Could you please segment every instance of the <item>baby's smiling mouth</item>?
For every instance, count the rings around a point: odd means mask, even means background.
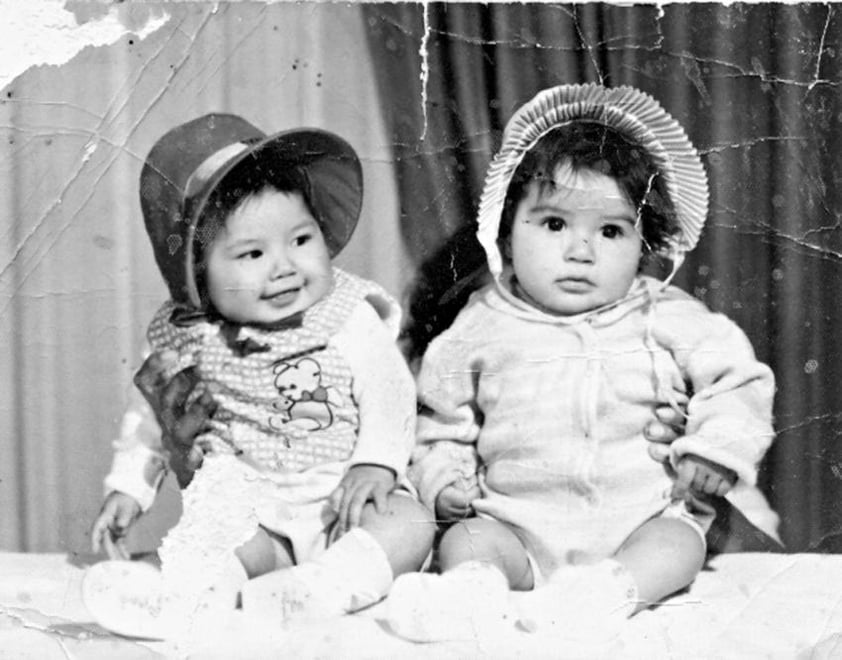
[[[267,301],[271,303],[283,305],[295,299],[300,291],[300,287],[293,288],[287,289],[271,294],[265,294],[261,296],[262,300]]]

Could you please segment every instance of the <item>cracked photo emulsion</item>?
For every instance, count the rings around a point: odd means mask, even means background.
[[[306,658],[835,658],[842,653],[842,387],[842,12],[836,3],[571,3],[0,0],[0,205],[0,420],[0,648],[16,657],[131,658],[297,657]]]

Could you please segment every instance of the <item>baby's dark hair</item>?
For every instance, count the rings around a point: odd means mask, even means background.
[[[526,154],[512,177],[504,204],[498,236],[498,245],[505,256],[514,218],[518,205],[526,195],[530,184],[537,181],[543,188],[553,186],[553,176],[559,165],[568,162],[574,171],[589,170],[606,175],[616,180],[620,189],[639,213],[645,257],[667,246],[670,237],[679,231],[674,204],[668,192],[665,179],[652,155],[644,148],[615,129],[593,121],[579,120],[555,128],[542,137]]]
[[[321,228],[322,222],[312,202],[312,186],[306,171],[302,166],[265,159],[261,160],[249,157],[239,164],[223,178],[210,195],[197,222],[195,238],[193,245],[196,285],[205,307],[208,303],[205,272],[206,268],[205,258],[206,252],[224,226],[227,219],[234,212],[247,200],[267,190],[288,194],[299,193],[302,197],[305,205]]]

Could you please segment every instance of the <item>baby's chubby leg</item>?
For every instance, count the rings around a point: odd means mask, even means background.
[[[444,535],[438,549],[442,574],[407,574],[396,581],[388,602],[388,622],[395,633],[410,640],[422,642],[475,638],[478,631],[484,629],[491,631],[502,623],[509,610],[509,589],[522,590],[532,588],[533,577],[526,551],[517,536],[506,526],[498,521],[480,518],[473,518],[453,524]]]
[[[334,542],[317,558],[286,569],[272,571],[245,584],[241,592],[243,610],[247,616],[261,618],[275,623],[319,619],[353,612],[381,600],[389,591],[395,576],[419,569],[430,552],[434,531],[432,515],[427,509],[409,497],[393,493],[387,497],[387,506],[379,513],[371,503],[363,509],[360,524],[344,534]]]
[[[660,516],[649,520],[631,534],[615,555],[615,559],[626,568],[633,578],[636,586],[638,602],[634,612],[645,609],[691,584],[702,568],[707,550],[703,529],[680,518]]]
[[[533,586],[533,575],[526,551],[520,540],[510,528],[497,520],[482,518],[471,518],[456,523],[450,527],[444,535],[439,546],[439,560],[442,572],[450,571],[467,562],[477,562],[493,566],[505,576],[511,590],[530,590]]]
[[[388,508],[381,513],[370,503],[364,508],[359,528],[370,535],[382,549],[388,561],[394,577],[410,572],[418,571],[427,559],[431,551],[435,530],[435,523],[432,513],[425,507],[407,494],[393,493],[388,498]]]

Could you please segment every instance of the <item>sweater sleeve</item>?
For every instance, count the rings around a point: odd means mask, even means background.
[[[357,441],[351,459],[351,464],[372,464],[384,466],[394,471],[399,480],[405,473],[413,444],[416,418],[416,400],[414,383],[408,367],[396,344],[394,333],[369,303],[362,303],[356,307],[341,330],[332,339],[348,361],[353,375],[352,391],[358,406],[360,423]]]
[[[673,304],[664,324],[659,320],[653,332],[655,340],[670,351],[692,389],[685,435],[671,445],[671,459],[674,465],[684,455],[690,453],[701,456],[735,471],[741,480],[753,486],[756,482],[758,464],[774,440],[772,423],[775,386],[774,377],[770,368],[757,360],[749,341],[737,325],[723,315],[710,312],[697,301],[682,301]]]
[[[478,463],[476,444],[480,432],[479,413],[476,403],[476,383],[479,372],[470,366],[469,348],[454,332],[446,331],[431,343],[423,359],[417,381],[420,409],[417,430],[417,442],[413,454],[409,476],[419,493],[421,501],[433,511],[440,491],[460,478],[476,474]]]
[[[166,464],[161,444],[161,432],[151,408],[137,389],[133,387],[129,396],[129,402],[123,415],[118,436],[112,443],[114,454],[111,469],[104,481],[105,492],[119,491],[133,497],[140,505],[142,510],[146,511],[151,507],[165,473]]]
[[[156,420],[154,412],[136,387],[132,387],[127,408],[123,416],[118,437],[113,443],[114,455],[111,469],[104,482],[106,494],[112,491],[118,491],[133,497],[145,512],[151,507],[166,471],[166,459],[161,442],[161,430]],[[166,301],[156,312],[147,330],[147,343],[142,353],[144,359],[153,351],[170,351],[176,354],[177,358],[163,375],[167,380],[183,369],[195,364],[195,352],[200,344],[204,326],[196,324],[181,328],[169,322],[175,307],[173,301]]]
[[[167,460],[161,444],[161,431],[153,410],[136,387],[132,387],[127,408],[122,419],[118,438],[113,442],[114,454],[111,470],[105,479],[106,494],[112,491],[118,491],[134,497],[144,512],[151,507],[166,471]],[[207,331],[206,325],[194,324],[181,328],[169,322],[175,307],[172,301],[166,301],[155,313],[147,331],[147,343],[142,353],[144,360],[153,351],[169,351],[177,356],[163,375],[168,380],[184,369],[195,364],[195,353],[201,343],[202,334]]]

